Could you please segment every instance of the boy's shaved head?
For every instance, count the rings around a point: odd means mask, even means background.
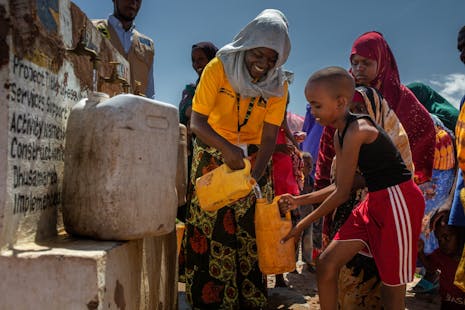
[[[355,90],[355,82],[353,78],[348,71],[343,68],[335,66],[331,66],[320,70],[311,75],[306,85],[306,90],[310,84],[317,83],[324,83],[327,89],[336,97],[342,96],[346,98],[349,102],[352,100]]]

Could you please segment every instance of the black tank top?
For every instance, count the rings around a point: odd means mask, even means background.
[[[348,127],[353,121],[363,118],[368,119],[379,131],[378,137],[371,143],[367,144],[362,144],[360,149],[358,161],[358,166],[364,177],[369,191],[371,192],[383,189],[406,181],[412,178],[411,172],[407,168],[399,152],[385,131],[380,127],[367,115],[363,115],[349,114],[347,122],[341,136],[338,132],[338,138],[341,149],[343,146],[343,140]]]

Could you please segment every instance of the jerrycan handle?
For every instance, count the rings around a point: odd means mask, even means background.
[[[241,171],[248,173],[246,174],[250,174],[251,168],[251,164],[249,160],[245,158],[243,158],[244,164],[245,162],[245,167],[243,169],[237,170],[233,170],[226,165],[225,164],[226,168],[226,172],[228,173],[243,172]]]
[[[273,200],[273,204],[277,204],[275,205],[278,207],[278,211],[280,214],[279,207],[279,202],[278,204],[280,197],[281,199],[281,195],[277,195],[279,196],[275,196]],[[291,214],[289,210],[287,213],[286,211],[285,218],[287,220],[291,220]]]

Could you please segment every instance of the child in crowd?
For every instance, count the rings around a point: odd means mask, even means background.
[[[339,271],[338,293],[339,305],[342,309],[347,308],[354,309],[375,306],[380,304],[382,283],[374,259],[358,253]],[[356,114],[367,114],[380,126],[384,129],[398,150],[407,168],[413,173],[412,157],[407,136],[394,111],[390,109],[386,101],[375,89],[370,87],[361,86],[356,88],[350,111]],[[367,192],[363,178],[360,178],[359,186],[353,186],[350,198],[325,217],[323,231],[324,249],[334,237],[340,228],[349,217],[353,210],[363,199]],[[325,165],[332,168],[326,172],[331,183],[335,179],[336,161],[332,160],[335,155],[333,138],[336,128],[325,126],[321,146],[325,153],[323,157],[319,156],[318,160],[319,174],[320,179],[325,173]]]
[[[276,141],[276,144],[274,152],[272,156],[272,169],[274,192],[275,196],[281,195],[287,193],[295,195],[300,193],[299,184],[295,174],[295,159],[296,153],[300,153],[298,144],[291,132],[288,125],[286,116],[283,121],[279,129]],[[286,287],[286,285],[283,274],[277,274],[275,277],[275,287]],[[288,93],[286,108],[286,110],[290,99],[290,94]],[[296,217],[295,210],[292,213],[293,222]]]
[[[314,272],[314,268],[312,264],[313,252],[313,225],[311,225],[304,230],[301,239],[302,255],[302,259],[306,264],[307,268],[310,272]],[[302,152],[303,166],[302,173],[303,171],[304,179],[302,190],[300,192],[301,195],[311,193],[313,190],[313,179],[311,174],[313,167],[313,158],[309,152]],[[302,219],[313,211],[313,205],[309,204],[307,205],[303,205],[299,207],[299,214]]]
[[[441,297],[441,309],[446,309],[450,310],[457,309],[465,309],[465,292],[454,285],[454,278],[461,256],[464,244],[464,233],[463,228],[456,226],[452,226],[448,225],[449,214],[450,210],[441,210],[432,217],[431,224],[439,243],[439,248],[427,256],[424,252],[424,242],[420,239],[418,247],[418,256],[420,260],[424,265],[427,271],[433,272],[440,270],[439,283],[439,289]]]
[[[334,145],[338,162],[336,169],[336,183],[309,194],[297,196],[283,195],[279,203],[282,212],[302,205],[322,202],[319,207],[297,224],[281,242],[284,242],[291,238],[298,238],[303,230],[316,220],[332,211],[347,200],[351,192],[358,165],[369,190],[367,196],[353,212],[320,257],[317,266],[317,278],[321,309],[337,309],[338,272],[354,255],[361,251],[368,255],[372,255],[378,267],[383,284],[382,289],[382,300],[385,309],[403,309],[405,305],[405,284],[412,281],[415,269],[417,244],[424,210],[424,201],[422,193],[412,180],[412,175],[405,165],[399,152],[384,130],[380,127],[367,115],[356,115],[348,112],[355,90],[354,78],[344,69],[339,67],[329,67],[314,73],[308,81],[305,90],[305,95],[312,108],[312,112],[318,122],[323,125],[329,125],[335,128]]]

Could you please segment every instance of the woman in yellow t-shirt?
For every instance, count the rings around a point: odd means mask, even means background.
[[[283,120],[287,97],[287,76],[282,67],[287,59],[290,49],[287,20],[279,10],[267,9],[262,12],[239,32],[231,42],[219,50],[216,57],[204,69],[193,100],[191,120],[191,128],[196,137],[194,149],[191,178],[192,184],[200,176],[224,163],[234,170],[244,168],[243,157],[252,156],[252,175],[261,186],[264,193],[272,193],[272,183],[268,169],[271,156],[273,152],[279,127]],[[184,248],[186,287],[187,298],[194,308],[229,309],[247,309],[262,308],[266,302],[266,280],[259,270],[258,266],[254,224],[255,198],[252,194],[215,212],[207,212],[200,209],[194,188],[192,200],[187,212]]]

